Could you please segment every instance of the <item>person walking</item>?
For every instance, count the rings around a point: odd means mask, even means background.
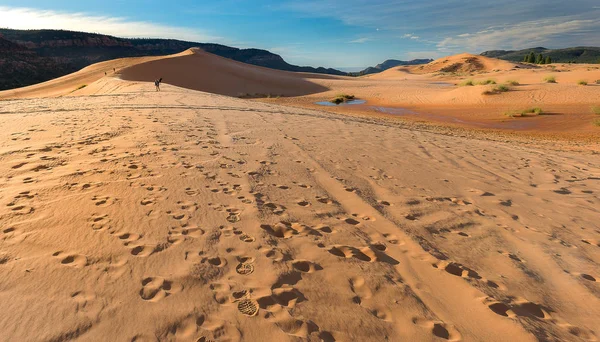
[[[160,83],[162,82],[162,78],[155,80],[155,83],[156,91],[160,91]]]

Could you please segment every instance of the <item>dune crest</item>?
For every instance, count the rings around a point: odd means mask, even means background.
[[[185,88],[229,96],[255,96],[259,97],[274,96],[299,96],[322,92],[329,89],[324,86],[307,80],[311,74],[289,72],[265,68],[242,63],[214,55],[198,49],[190,49],[188,54],[166,59],[160,59],[134,65],[125,69],[121,73],[121,78],[130,81],[142,81],[149,82],[162,77],[165,83]],[[319,75],[318,77],[328,79],[334,76]]]

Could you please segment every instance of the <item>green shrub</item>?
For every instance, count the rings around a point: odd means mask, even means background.
[[[494,91],[501,92],[506,92],[510,90],[509,86],[505,85],[506,84],[501,84],[494,87]]]
[[[517,86],[521,84],[518,81],[514,80],[509,80],[505,82],[507,83],[506,84],[513,86]]]
[[[475,85],[473,81],[474,80],[466,80],[464,81],[459,83],[458,85],[461,86],[473,86]]]
[[[496,84],[496,81],[492,79],[486,79],[488,80],[481,81],[476,84],[483,85]]]
[[[595,106],[591,107],[592,112],[595,114],[600,115],[600,106]]]
[[[578,83],[578,85],[586,86],[588,84],[587,81],[583,80],[579,80]]]
[[[526,109],[525,110],[521,112],[524,116],[528,114],[540,115],[543,114],[543,110],[541,108],[537,107],[535,107]]]
[[[555,76],[549,75],[551,76],[548,76],[544,78],[544,82],[549,83],[557,83],[556,80]]]
[[[595,125],[600,127],[600,119],[596,119],[593,121],[594,125]]]
[[[354,95],[340,94],[329,101],[336,104],[338,104],[349,101],[349,100],[353,100],[355,97]]]
[[[600,79],[598,80],[596,80],[595,83],[599,85],[600,85]]]
[[[484,95],[493,95],[498,94],[509,91],[510,89],[509,85],[501,84],[496,86],[491,89],[487,90],[482,93]]]

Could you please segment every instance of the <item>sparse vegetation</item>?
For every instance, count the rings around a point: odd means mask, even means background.
[[[600,85],[600,79],[598,80],[596,80],[595,83],[599,85]]]
[[[458,85],[461,86],[473,86],[475,85],[473,81],[474,80],[466,80],[464,81],[459,83]]]
[[[477,84],[481,85],[485,85],[496,84],[496,81],[492,79],[486,79],[488,80],[484,80],[477,83]]]
[[[84,88],[87,87],[87,84],[84,84],[78,87],[72,91],[70,92],[72,93]]]
[[[510,89],[511,88],[507,85],[505,84],[501,84],[496,86],[491,89],[487,90],[482,93],[484,95],[493,95],[498,94],[509,91]]]
[[[595,126],[599,126],[600,128],[600,119],[595,119],[593,122]]]
[[[583,80],[579,80],[578,82],[578,86],[579,85],[585,86],[588,85],[587,81]]]
[[[529,108],[524,110],[522,113],[522,114],[527,115],[525,114],[530,114],[539,115],[543,114],[543,110],[539,107],[532,107],[534,108]]]
[[[538,107],[531,107],[533,108],[528,108],[524,110],[520,111],[512,110],[514,111],[510,111],[503,113],[507,116],[512,117],[525,117],[532,116],[543,115],[544,113],[542,109]]]
[[[591,109],[594,114],[599,115],[600,115],[600,106],[592,106]]]
[[[514,80],[509,80],[505,82],[507,83],[506,84],[510,85],[511,86],[518,86],[521,84],[518,81]]]
[[[555,76],[551,75],[544,77],[544,82],[547,83],[557,83],[556,80]]]
[[[342,94],[338,95],[329,101],[336,104],[338,104],[349,101],[355,99],[355,96],[353,95]]]

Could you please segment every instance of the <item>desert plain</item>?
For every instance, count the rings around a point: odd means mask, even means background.
[[[277,71],[230,61],[195,49],[177,55],[107,61],[46,83],[0,93],[0,341],[516,341],[596,341],[600,332],[600,128],[592,108],[600,104],[600,69],[591,65],[532,66],[469,55],[450,56],[423,66],[394,68],[377,75],[356,78]],[[317,106],[314,102],[325,101],[342,92],[367,101],[364,105]],[[495,93],[493,84],[475,85],[488,78],[499,84],[515,80],[508,91]],[[545,115],[507,116],[532,107],[542,108]],[[158,93],[152,80],[165,78]],[[552,74],[558,83],[542,81]],[[458,86],[471,79],[474,86]]]

